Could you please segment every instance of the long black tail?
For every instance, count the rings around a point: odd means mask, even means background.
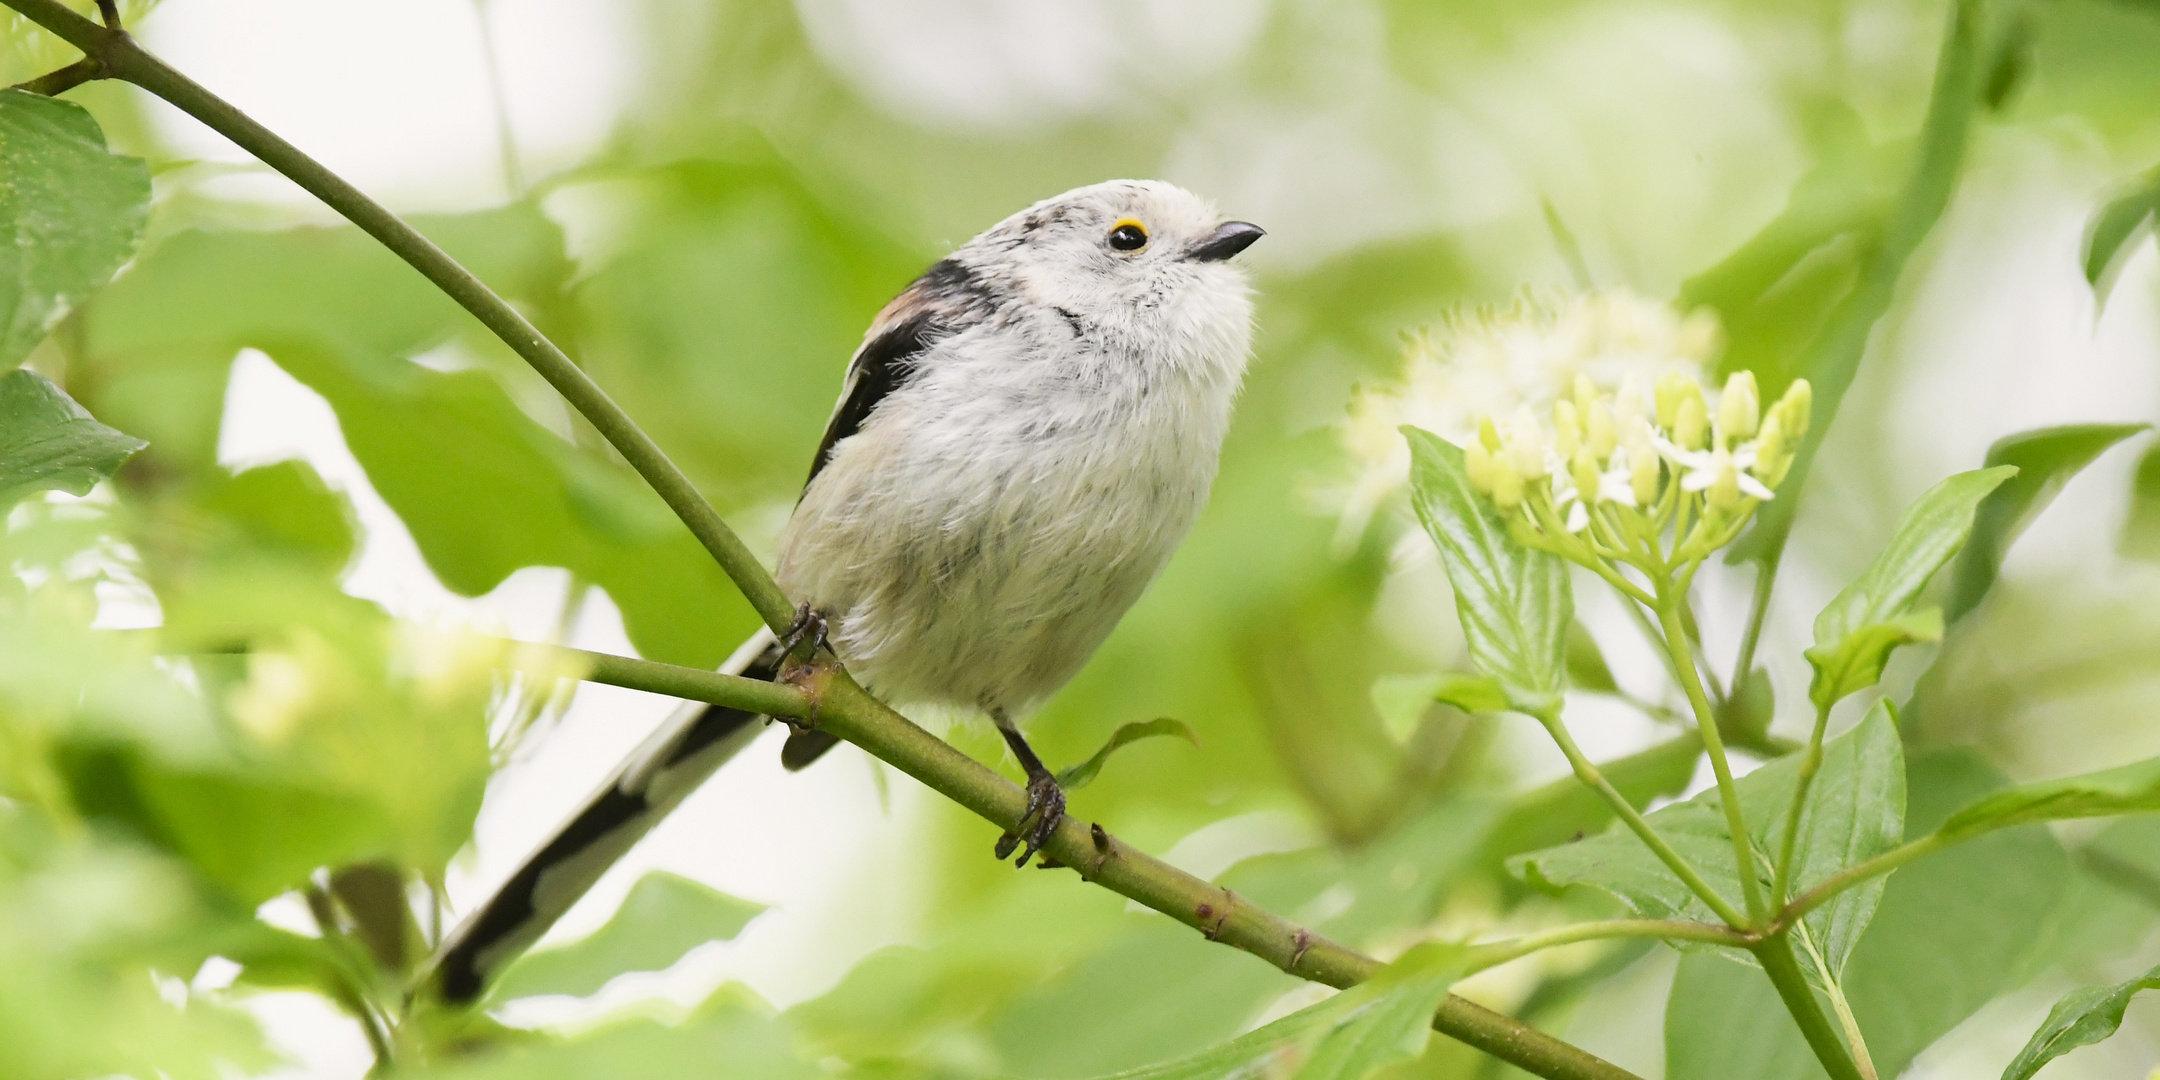
[[[537,941],[618,859],[705,780],[750,742],[762,727],[756,713],[689,702],[648,738],[578,812],[477,910],[447,936],[437,954],[430,978],[441,999],[455,1004],[478,998],[492,976]],[[767,681],[776,676],[781,652],[770,634],[761,630],[719,670]],[[784,753],[791,768],[801,768],[831,745],[830,736],[805,731],[794,738],[817,737],[817,754]]]

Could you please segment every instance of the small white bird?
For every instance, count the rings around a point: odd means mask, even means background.
[[[777,581],[804,605],[795,633],[822,636],[856,679],[887,701],[977,708],[991,717],[1028,776],[1029,814],[997,847],[1000,858],[1024,842],[1023,866],[1063,817],[1064,795],[1014,723],[1076,673],[1169,558],[1205,503],[1249,352],[1252,312],[1248,282],[1228,260],[1264,234],[1256,225],[1222,219],[1205,200],[1167,182],[1124,180],[1083,187],[1036,204],[987,230],[932,267],[879,313],[854,357],[801,498],[781,536]],[[693,704],[679,711],[443,947],[436,968],[442,995],[453,1002],[476,997],[491,973],[538,938],[622,853],[756,733],[753,714]],[[721,670],[771,679],[789,648],[761,630]],[[834,744],[830,735],[806,729],[790,736],[782,760],[799,770]]]

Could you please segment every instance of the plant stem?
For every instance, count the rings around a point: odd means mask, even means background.
[[[1661,588],[1656,609],[1666,640],[1667,649],[1681,675],[1681,682],[1691,706],[1716,778],[1720,798],[1735,853],[1735,872],[1741,883],[1749,917],[1748,922],[1735,922],[1735,926],[1759,925],[1769,914],[1756,872],[1752,847],[1715,714],[1706,696],[1680,615],[1680,605],[1685,603],[1685,576],[1681,583]]]
[[[1784,907],[1767,929],[1773,933],[1789,926],[1838,894],[1872,878],[1889,873],[1913,860],[1993,829],[1977,829],[1954,837],[1938,832],[1914,840],[1835,874]]]
[[[1548,948],[1587,941],[1618,938],[1653,938],[1663,940],[1684,940],[1744,947],[1751,942],[1746,935],[1728,928],[1706,923],[1672,920],[1626,919],[1577,924],[1506,940],[1470,946],[1465,974],[1478,972]]]
[[[1772,553],[1757,565],[1747,618],[1731,675],[1736,688],[1742,683],[1754,667],[1755,658],[1764,626],[1782,552],[1781,550]]]
[[[1880,1080],[1858,1023],[1838,979],[1817,947],[1805,922],[1796,922],[1790,929],[1820,975],[1824,990],[1862,1080]]]
[[[1615,812],[1657,857],[1721,918],[1736,928],[1746,925],[1747,920],[1701,876],[1698,870],[1672,847],[1582,753],[1558,716],[1538,717],[1569,761],[1579,779],[1606,799]]]
[[[1794,956],[1789,939],[1783,931],[1759,941],[1751,948],[1813,1051],[1833,1080],[1863,1080],[1838,1033],[1826,1018]]]
[[[689,527],[775,632],[786,629],[794,611],[773,579],[652,439],[557,347],[487,286],[403,221],[251,118],[148,53],[123,32],[97,26],[54,0],[3,0],[10,7],[83,50],[112,74],[161,97],[230,139],[331,206],[429,278],[527,361],[609,440]],[[1067,817],[1044,851],[1094,881],[1201,930],[1207,936],[1261,956],[1292,974],[1342,988],[1360,982],[1379,969],[1379,962],[1324,939],[1115,840],[1105,831]],[[1025,810],[1026,793],[874,699],[837,667],[816,669],[808,713],[821,727],[861,747],[1001,827],[1012,828]],[[1434,1014],[1435,1029],[1549,1080],[1640,1080],[1631,1073],[1517,1021],[1451,995]],[[627,675],[614,659],[589,654],[597,674]],[[801,704],[788,687],[767,687],[772,704]],[[750,701],[752,687],[705,683],[725,687],[733,701]],[[661,681],[689,689],[692,680],[679,676]],[[682,668],[702,679],[727,677]]]
[[[1788,810],[1775,866],[1770,900],[1775,906],[1786,903],[1799,828],[1811,786],[1822,760],[1822,746],[1830,713],[1830,705],[1818,705],[1814,726],[1799,766],[1795,789]]]
[[[794,610],[751,553],[662,449],[587,375],[520,313],[410,225],[282,138],[143,49],[130,35],[101,27],[52,0],[5,0],[6,4],[85,51],[109,76],[130,82],[162,98],[229,139],[318,198],[397,254],[473,315],[545,378],[580,414],[584,415],[691,530],[776,633],[788,627]]]

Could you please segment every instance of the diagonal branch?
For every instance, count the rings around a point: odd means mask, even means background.
[[[313,194],[396,253],[477,318],[539,372],[615,447],[698,538],[772,628],[782,631],[792,617],[792,608],[768,573],[653,440],[554,344],[486,285],[394,214],[272,132],[144,50],[123,31],[99,26],[54,0],[3,0],[11,7],[83,50],[109,73],[161,97],[230,139]],[[1303,977],[1338,987],[1360,983],[1380,967],[1377,961],[1324,939],[1112,838],[1106,831],[1066,819],[1044,850],[1080,875]],[[1023,814],[1026,798],[1021,789],[918,727],[864,691],[842,669],[814,668],[805,703],[821,725],[996,824],[1011,828]],[[1636,1080],[1632,1074],[1551,1036],[1451,995],[1433,1017],[1434,1028],[1535,1074],[1557,1080]],[[594,664],[598,673],[630,677],[646,662],[611,658]],[[690,688],[689,676],[719,677],[655,664],[671,681],[664,694]]]

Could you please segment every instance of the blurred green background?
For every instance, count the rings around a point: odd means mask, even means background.
[[[953,245],[1035,199],[1117,175],[1172,179],[1270,231],[1248,257],[1259,292],[1257,351],[1209,510],[1165,574],[1031,730],[1052,763],[1082,759],[1120,723],[1171,715],[1201,734],[1123,751],[1073,809],[1180,865],[1382,956],[1429,935],[1495,936],[1604,912],[1596,899],[1534,895],[1499,870],[1502,857],[1603,826],[1529,722],[1400,704],[1388,678],[1464,667],[1445,579],[1399,510],[1344,538],[1329,496],[1351,469],[1333,434],[1354,385],[1390,377],[1406,330],[1528,286],[1621,289],[1716,307],[1735,363],[1777,365],[1812,342],[1875,251],[1912,168],[1948,13],[1942,2],[1105,0],[1058,4],[906,0],[642,0],[617,4],[315,1],[312,23],[245,0],[168,0],[140,16],[144,40],[385,198],[526,311],[630,411],[761,551],[786,516],[859,332],[882,303]],[[676,521],[515,358],[402,264],[164,106],[120,86],[71,91],[155,177],[155,202],[139,257],[28,357],[105,423],[151,443],[101,495],[35,501],[9,518],[13,661],[0,661],[4,808],[68,807],[47,825],[16,812],[0,870],[0,1015],[0,1033],[50,1027],[0,1077],[240,1071],[357,1077],[367,1049],[331,1005],[298,1003],[262,925],[306,924],[292,889],[315,867],[389,857],[469,909],[666,708],[588,687],[565,715],[406,668],[377,642],[386,616],[489,627],[705,666],[728,654],[756,619]],[[661,975],[509,1005],[504,1019],[570,1033],[565,1042],[449,1067],[476,1075],[1093,1076],[1197,1050],[1315,998],[1285,975],[1061,874],[1012,871],[987,857],[996,830],[845,750],[800,779],[779,777],[765,740],[653,839],[658,852],[609,879],[558,937],[601,924],[644,870],[665,866],[772,909]],[[2140,239],[2093,289],[2080,264],[2091,215],[2160,160],[2160,6],[2143,0],[2002,0],[1984,7],[1981,93],[1953,199],[1904,269],[1805,494],[1762,651],[1783,704],[1773,734],[1804,732],[1808,621],[1877,549],[1904,502],[2008,433],[2051,423],[2160,420],[2160,258]],[[2133,442],[2083,473],[2013,552],[2003,585],[1939,650],[1900,657],[1889,682],[1922,700],[1906,735],[1923,799],[2160,754],[2160,475]],[[2132,821],[2101,830],[2011,833],[1897,877],[1853,977],[1880,1063],[1930,1077],[1993,1076],[2065,986],[2128,976],[2160,958],[2160,836]],[[1783,1023],[1766,991],[1659,945],[1561,949],[1481,976],[1462,990],[1652,1077],[1811,1076],[1763,1043],[1667,1026],[1667,999],[1726,1004],[1735,1025]],[[321,687],[295,740],[250,743],[228,698],[175,691],[168,664],[88,630],[93,621],[283,650]],[[1624,758],[1641,799],[1700,786],[1675,730],[1610,695],[1583,692],[1570,715],[1593,757]],[[1586,621],[1621,687],[1653,703],[1678,700],[1623,616],[1583,588]],[[2055,1064],[2045,1077],[2142,1077],[2160,1055],[2160,1010],[2143,1003],[2118,1039]],[[1707,572],[1698,599],[1719,677],[1741,627],[1751,570]],[[11,22],[2,79],[16,82],[71,59],[66,48]],[[1496,1076],[1505,1069],[1439,1038],[1398,1076]],[[202,688],[265,679],[238,659],[189,669]],[[970,722],[949,737],[1011,773],[996,739]],[[122,688],[92,707],[63,701],[69,682]]]

